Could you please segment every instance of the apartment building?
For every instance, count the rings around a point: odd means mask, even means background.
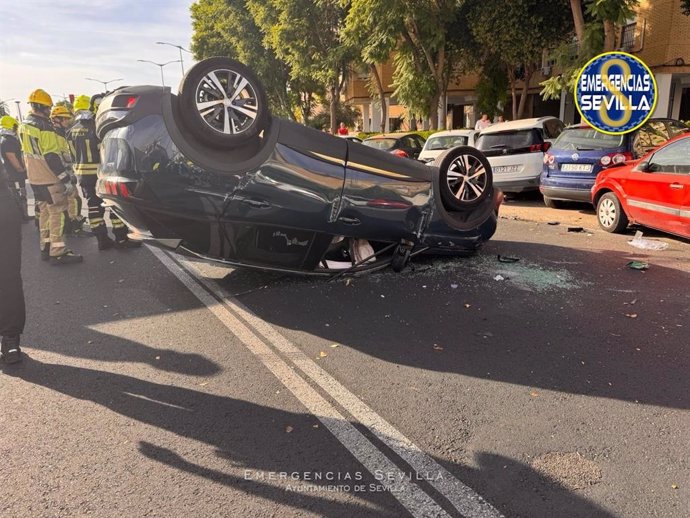
[[[690,120],[690,39],[686,38],[690,31],[690,16],[685,16],[681,10],[681,0],[641,0],[635,15],[621,30],[618,48],[641,58],[650,68],[654,74],[658,85],[658,102],[653,116]],[[449,128],[473,127],[479,115],[476,110],[478,74],[467,74],[459,77],[449,86],[446,123]],[[568,124],[579,120],[572,95],[563,95],[560,101],[545,101],[541,99],[539,83],[556,72],[545,54],[541,70],[537,71],[531,79],[525,117],[556,115]],[[348,83],[345,99],[359,108],[362,114],[362,131],[378,131],[381,123],[381,109],[367,89],[368,74],[355,74]],[[405,106],[399,104],[393,95],[392,81],[393,69],[392,63],[388,62],[377,67],[385,89],[388,112],[386,131],[409,128],[409,113]],[[504,110],[509,119],[512,111],[509,98]]]

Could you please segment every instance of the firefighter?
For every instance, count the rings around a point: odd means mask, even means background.
[[[0,163],[0,310],[0,361],[9,364],[21,362],[20,336],[24,330],[25,318],[25,305],[21,275],[21,229],[22,211],[17,194],[3,164]]]
[[[40,210],[40,240],[42,252],[47,249],[50,262],[54,265],[68,264],[82,262],[83,257],[68,249],[64,240],[65,218],[63,212],[67,210],[67,199],[74,187],[71,182],[70,175],[63,162],[58,137],[49,119],[51,108],[53,104],[50,95],[42,89],[38,89],[29,94],[30,113],[18,129],[29,182],[33,190],[35,199]]]
[[[51,112],[51,120],[58,137],[62,153],[63,161],[70,174],[72,183],[75,187],[77,183],[76,175],[74,175],[70,147],[66,139],[66,132],[72,124],[73,118],[73,114],[66,105],[55,105]],[[79,236],[85,235],[82,228],[85,220],[81,215],[82,205],[82,201],[76,188],[68,199],[68,206],[65,233],[72,235]]]
[[[88,217],[91,229],[98,239],[98,250],[103,250],[114,247],[119,248],[133,248],[141,245],[141,241],[130,241],[127,237],[127,229],[123,222],[110,210],[110,217],[115,241],[109,238],[104,219],[105,210],[102,199],[96,193],[97,174],[100,161],[99,150],[99,143],[95,130],[95,122],[91,98],[85,95],[81,95],[75,99],[74,105],[75,113],[75,122],[66,134],[72,150],[74,161],[74,169],[88,207]]]
[[[21,203],[22,218],[25,222],[31,219],[28,214],[28,208],[26,192],[26,171],[21,150],[21,146],[16,134],[18,126],[17,120],[8,115],[0,117],[0,161],[4,166],[5,172],[8,177],[9,187],[16,190]]]

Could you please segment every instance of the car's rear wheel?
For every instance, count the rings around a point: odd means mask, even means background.
[[[545,196],[543,197],[545,205],[545,206],[549,208],[559,209],[563,207],[563,202],[559,200],[555,200],[552,198]]]
[[[448,210],[462,211],[477,206],[491,194],[493,181],[491,166],[483,153],[475,148],[467,146],[460,146],[446,151],[435,159],[434,165],[440,168],[439,183],[440,194],[444,205]]]
[[[217,147],[234,148],[257,136],[265,129],[269,116],[268,104],[264,88],[255,73],[242,63],[223,57],[214,57],[202,61],[193,66],[183,78],[179,91],[179,105],[184,125],[200,140]]]
[[[620,202],[614,193],[608,192],[599,198],[597,205],[597,216],[599,224],[604,231],[615,233],[621,233],[628,227],[628,218],[623,209]]]

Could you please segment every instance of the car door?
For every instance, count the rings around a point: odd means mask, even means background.
[[[690,189],[690,138],[685,138],[671,143],[661,148],[647,159],[648,166],[634,168],[627,178],[620,181],[627,196],[628,214],[638,223],[680,235],[690,235],[690,214],[682,212],[690,203],[688,196]]]

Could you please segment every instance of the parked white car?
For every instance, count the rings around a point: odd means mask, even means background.
[[[418,160],[430,164],[444,151],[451,148],[459,146],[475,146],[475,141],[479,131],[468,129],[458,129],[454,130],[441,131],[433,134],[429,137],[419,155]]]
[[[494,185],[504,192],[515,193],[539,189],[540,177],[543,167],[544,154],[549,148],[554,140],[562,132],[564,125],[558,118],[548,116],[537,118],[523,119],[495,124],[481,131],[475,146],[486,155],[492,167]]]

